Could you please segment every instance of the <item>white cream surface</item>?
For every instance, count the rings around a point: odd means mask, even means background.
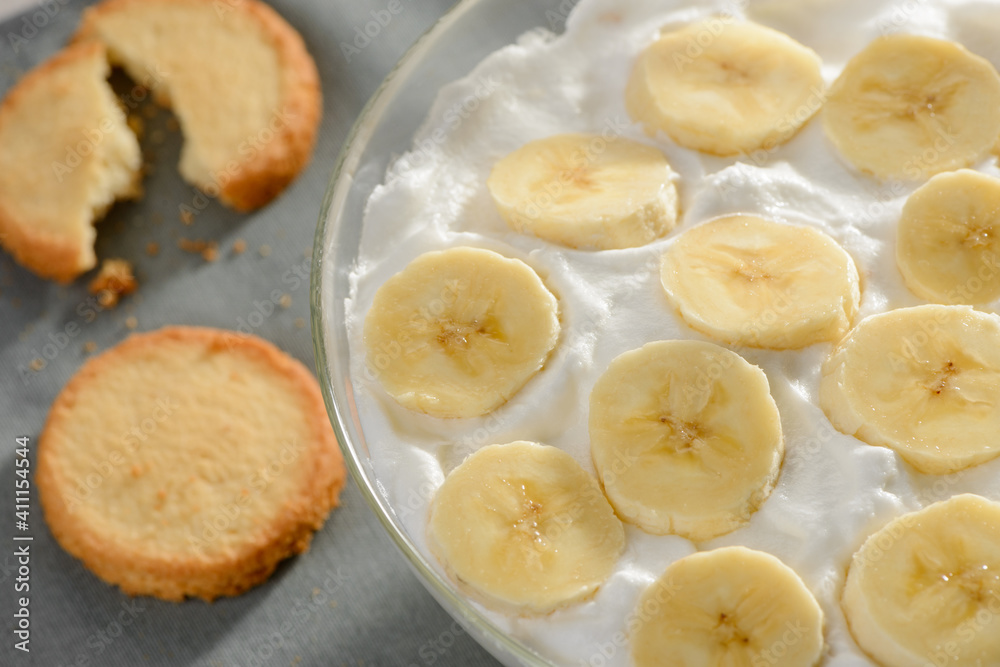
[[[713,157],[677,146],[664,135],[652,139],[630,120],[624,105],[625,84],[635,57],[661,30],[725,12],[735,21],[752,20],[786,33],[820,54],[826,84],[832,83],[850,57],[881,34],[900,32],[954,39],[1000,67],[1000,6],[969,0],[754,0],[745,4],[683,0],[582,0],[571,13],[564,36],[535,31],[486,58],[468,77],[443,88],[409,154],[402,156],[370,198],[346,307],[355,401],[380,488],[420,550],[435,564],[424,538],[428,506],[435,489],[464,456],[488,444],[529,439],[562,448],[592,472],[587,427],[589,391],[614,357],[653,340],[708,339],[687,327],[670,308],[659,282],[659,257],[682,231],[722,214],[747,213],[817,228],[833,237],[852,255],[862,276],[861,317],[923,302],[906,290],[895,264],[894,231],[904,200],[920,183],[881,183],[852,169],[827,140],[817,115],[789,142],[772,151],[734,158]],[[833,346],[823,343],[798,351],[770,351],[730,347],[766,372],[782,421],[787,453],[775,491],[745,527],[699,546],[676,536],[653,536],[627,525],[627,546],[615,572],[592,600],[540,617],[514,617],[483,610],[497,625],[557,665],[631,665],[625,626],[640,593],[673,561],[695,551],[738,544],[772,553],[796,571],[819,600],[825,615],[826,647],[822,664],[829,667],[872,665],[852,640],[838,600],[850,558],[864,539],[892,518],[962,492],[974,492],[1000,501],[1000,460],[944,477],[917,474],[893,453],[837,432],[818,406],[819,367]],[[482,419],[444,420],[410,412],[394,402],[367,370],[362,335],[364,317],[379,286],[422,252],[462,245],[482,247],[524,260],[540,274],[560,302],[561,339],[546,367],[503,407]],[[648,246],[626,250],[576,251],[510,230],[495,209],[484,184],[494,162],[528,141],[567,131],[617,134],[661,148],[677,173],[682,215],[676,231]],[[975,168],[1000,177],[993,157]]]

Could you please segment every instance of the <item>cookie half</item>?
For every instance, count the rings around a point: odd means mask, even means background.
[[[116,199],[138,197],[142,158],[138,142],[126,122],[126,117],[106,79],[110,71],[104,47],[98,43],[76,45],[66,49],[25,75],[6,96],[0,108],[0,242],[20,263],[40,276],[66,282],[95,265],[93,221],[101,217]]]
[[[76,40],[97,40],[107,45],[113,63],[122,65],[136,82],[151,89],[159,102],[172,107],[180,122],[184,140],[179,167],[184,179],[241,212],[254,209],[271,201],[303,169],[310,159],[321,114],[321,95],[317,69],[299,34],[268,6],[256,0],[106,0],[86,10]]]
[[[104,580],[127,592],[178,601],[188,596],[210,600],[222,595],[235,595],[267,579],[282,559],[305,550],[337,499],[346,478],[343,463],[316,381],[305,367],[266,341],[221,330],[187,327],[172,327],[133,336],[85,364],[57,396],[38,442],[37,483],[47,523],[60,544]]]

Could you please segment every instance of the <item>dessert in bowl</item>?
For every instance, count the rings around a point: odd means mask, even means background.
[[[879,652],[872,644],[906,643],[891,632],[855,639],[849,619],[861,593],[844,598],[846,574],[861,543],[895,518],[966,493],[993,498],[1000,468],[985,444],[955,465],[935,466],[908,447],[928,434],[904,433],[893,439],[856,406],[861,387],[846,381],[876,355],[858,346],[866,318],[901,311],[885,330],[887,368],[872,371],[898,379],[897,395],[918,386],[913,403],[881,408],[901,434],[928,399],[972,387],[960,381],[963,365],[935,356],[931,381],[920,375],[921,354],[899,355],[903,366],[891,367],[894,352],[923,349],[951,326],[993,328],[995,316],[950,306],[927,306],[897,265],[896,227],[907,199],[936,172],[968,167],[991,178],[999,175],[989,144],[957,156],[932,133],[908,140],[930,143],[906,158],[853,153],[866,121],[856,107],[824,109],[851,81],[835,83],[861,53],[887,35],[918,34],[927,50],[953,49],[942,42],[964,43],[981,69],[989,39],[980,5],[924,3],[908,12],[891,3],[757,2],[741,5],[583,0],[570,15],[564,35],[532,30],[485,59],[463,78],[441,87],[413,135],[394,134],[396,145],[377,137],[434,49],[428,40],[416,47],[361,120],[330,192],[318,235],[314,327],[329,408],[355,474],[377,511],[430,590],[490,648],[510,664],[627,665],[642,659],[643,628],[652,627],[641,603],[669,568],[695,554],[742,546],[774,557],[797,577],[822,612],[822,642],[789,663],[791,640],[767,642],[752,654],[767,664],[869,665],[920,658],[933,664],[935,651]],[[623,357],[662,341],[695,341],[712,349],[701,367],[688,349],[694,374],[684,386],[708,387],[740,364],[763,373],[762,389],[780,415],[780,443],[762,452],[779,466],[764,465],[725,527],[692,530],[676,515],[616,496],[593,407],[605,378]],[[592,592],[552,608],[507,607],[477,588],[442,554],[434,504],[451,473],[491,446],[523,441],[556,447],[597,480],[624,527],[624,548],[611,573]],[[374,342],[366,323],[384,285],[429,254],[467,248],[492,253],[530,268],[557,302],[558,336],[533,373],[496,407],[459,416],[435,415],[426,403],[410,402],[382,375],[397,362],[413,362],[402,337]],[[496,166],[533,141],[584,133],[594,141],[588,165],[620,141],[641,143],[665,155],[677,195],[677,219],[640,243],[601,246],[590,227],[581,243],[554,225],[519,224],[489,185]],[[697,62],[730,26],[761,25],[815,54],[822,84],[809,83],[793,109],[778,112],[788,131],[695,144],[692,126],[673,133],[650,113],[649,96],[631,94],[636,68],[664,35],[680,39],[673,52]],[[790,271],[796,280],[768,282],[775,272],[752,273],[754,261],[738,262],[737,279],[698,253],[714,244],[752,250]],[[674,404],[662,423],[696,443],[698,423]],[[440,288],[421,317],[431,323],[455,301]],[[438,39],[477,11],[474,3],[462,7],[429,40]],[[692,486],[687,504],[700,507],[716,499],[722,491]],[[555,179],[551,198],[580,185],[580,178]],[[995,657],[974,639],[955,650]],[[764,417],[764,408],[740,417],[749,429]],[[983,399],[992,406],[991,381],[978,377]],[[924,98],[925,107],[945,118],[940,102]],[[758,641],[749,629],[726,638]],[[834,40],[829,33],[834,25],[851,27]],[[693,270],[716,280],[683,280]],[[790,595],[774,598],[775,607],[794,604]],[[985,76],[983,99],[990,99],[992,78]],[[739,324],[741,306],[752,327]]]

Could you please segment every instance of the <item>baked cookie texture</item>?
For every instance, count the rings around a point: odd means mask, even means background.
[[[303,365],[260,338],[207,328],[171,327],[136,335],[86,363],[57,396],[38,442],[37,482],[45,518],[57,541],[102,579],[132,593],[179,601],[188,596],[211,600],[219,596],[236,595],[267,579],[281,560],[306,550],[314,533],[335,505],[346,478],[343,463],[316,380]]]
[[[99,42],[70,46],[24,76],[0,104],[0,242],[18,262],[41,276],[66,283],[97,264],[93,246],[95,236],[94,221],[100,218],[116,199],[140,196],[141,152],[135,136],[127,126],[125,115],[106,80],[110,70],[104,48]]]
[[[184,140],[179,169],[186,180],[240,212],[260,208],[279,194],[309,162],[323,105],[317,69],[299,34],[268,6],[256,0],[107,0],[86,10],[75,41],[97,40],[107,45],[112,62],[123,66],[135,81],[152,89],[157,101],[172,108],[180,122]]]

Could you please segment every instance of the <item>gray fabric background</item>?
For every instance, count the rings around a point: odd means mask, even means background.
[[[146,198],[139,204],[117,204],[99,227],[98,257],[127,257],[134,262],[141,289],[115,309],[97,313],[85,287],[92,273],[63,288],[36,278],[0,251],[0,617],[0,665],[203,665],[225,667],[256,665],[496,665],[424,591],[351,482],[308,553],[283,564],[271,581],[239,597],[208,604],[193,600],[178,605],[147,598],[131,599],[100,581],[56,544],[43,521],[36,494],[32,492],[30,530],[22,533],[14,529],[14,443],[17,436],[37,437],[54,396],[86,358],[82,345],[91,340],[103,351],[128,336],[127,317],[136,317],[139,332],[177,323],[236,329],[276,288],[292,297],[289,309],[277,307],[254,331],[312,367],[307,282],[295,279],[295,269],[308,272],[308,257],[321,202],[339,150],[363,105],[408,46],[453,4],[453,0],[403,0],[403,10],[349,64],[338,46],[388,4],[384,0],[268,0],[303,36],[320,69],[324,95],[324,116],[313,160],[307,171],[274,203],[251,215],[239,215],[212,201],[186,227],[179,219],[180,205],[200,206],[197,192],[178,176],[179,136],[166,129],[166,111],[147,121],[143,148],[154,168],[145,180]],[[0,93],[7,91],[24,71],[54,54],[74,30],[85,0],[44,0],[22,13],[6,0],[0,0]],[[31,535],[31,654],[13,650],[14,636],[15,534]],[[176,248],[179,237],[218,241],[220,258],[212,263]],[[238,257],[230,251],[235,238],[246,239],[247,251]],[[41,371],[26,370],[35,357],[52,357]],[[148,241],[159,242],[160,254],[152,258],[144,252]],[[33,33],[23,19],[42,25]],[[258,252],[264,244],[272,249],[267,257]],[[11,33],[27,38],[27,43],[10,38]]]

